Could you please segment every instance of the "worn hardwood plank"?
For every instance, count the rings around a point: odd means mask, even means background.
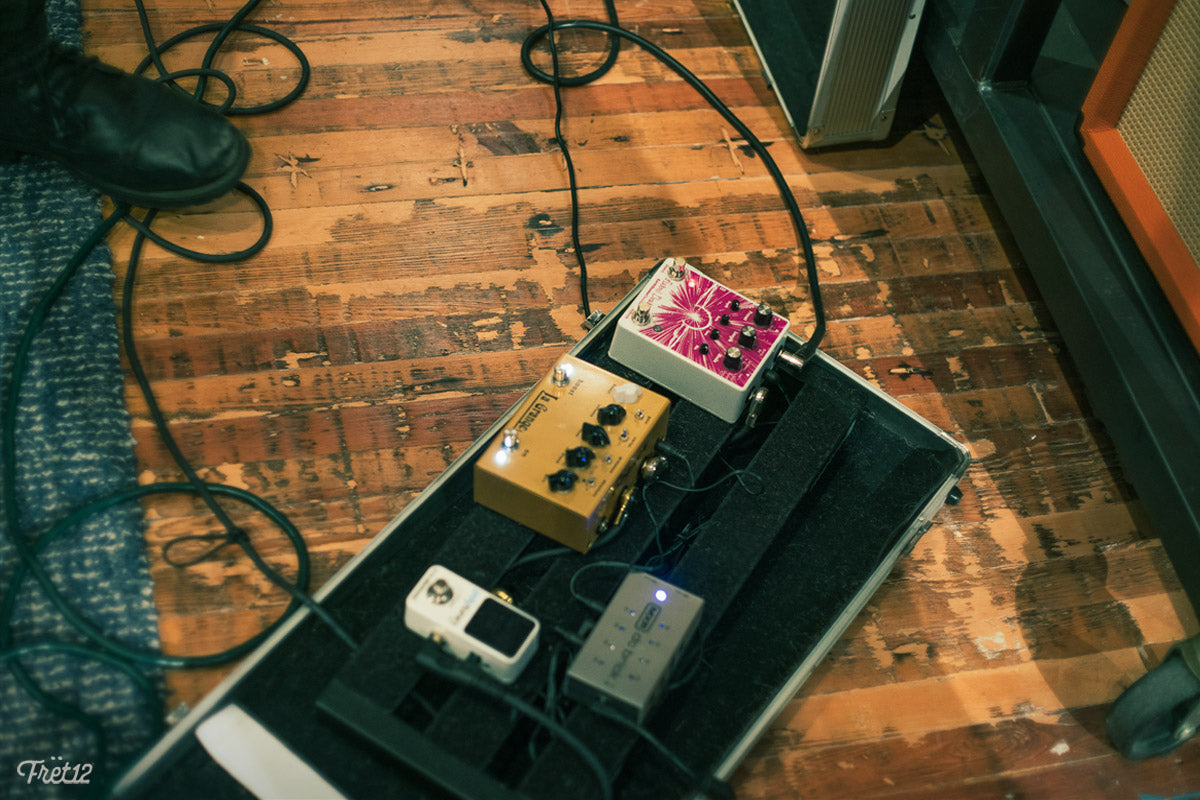
[[[804,761],[782,761],[773,755],[796,745],[789,736],[773,731],[755,753],[762,756],[752,774],[739,787],[743,798],[777,797],[776,788],[781,784],[791,787],[792,797],[961,797],[965,796],[1026,798],[1055,797],[1125,798],[1143,795],[1171,796],[1179,785],[1187,785],[1190,772],[1182,757],[1133,765],[1118,764],[1102,739],[1103,707],[1088,707],[1043,720],[1025,718],[945,732],[928,733],[916,738],[892,737],[870,745],[813,747]],[[1007,775],[994,777],[997,758],[1011,766]]]

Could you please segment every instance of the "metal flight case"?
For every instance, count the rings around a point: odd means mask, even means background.
[[[639,733],[584,703],[561,697],[562,677],[603,605],[634,564],[704,600],[693,645],[683,654],[661,701],[645,718],[645,729],[696,774],[727,778],[949,499],[952,503],[969,460],[964,446],[820,352],[799,371],[780,361],[770,376],[770,398],[753,429],[726,422],[614,362],[606,355],[616,322],[640,285],[572,349],[569,354],[673,399],[666,436],[667,470],[660,481],[639,485],[620,524],[586,553],[572,551],[472,501],[473,463],[505,426],[502,417],[316,595],[361,646],[353,653],[325,626],[305,610],[278,631],[120,779],[117,797],[253,797],[198,741],[196,730],[234,708],[270,738],[283,760],[254,756],[255,770],[293,778],[309,769],[318,795],[353,798],[422,797],[605,798],[597,776],[563,738],[488,694],[453,683],[427,668],[428,644],[404,625],[405,597],[431,564],[441,564],[478,586],[502,589],[542,624],[537,654],[506,692],[548,713],[595,756],[616,798],[687,798],[703,790]],[[790,334],[784,351],[796,352],[801,340]]]

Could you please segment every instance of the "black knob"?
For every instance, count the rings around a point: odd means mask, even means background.
[[[584,446],[580,446],[567,449],[565,453],[565,460],[568,466],[574,468],[580,468],[587,467],[592,461],[595,455],[593,451],[589,448]]]
[[[773,312],[769,304],[764,302],[759,304],[755,311],[753,320],[755,325],[762,327],[769,325],[773,318]]]
[[[741,330],[738,337],[738,344],[745,349],[754,349],[757,341],[757,329],[750,325],[744,325]]]
[[[620,424],[624,419],[626,415],[626,411],[621,405],[613,403],[599,408],[597,412],[597,417],[600,424],[606,426],[610,426]]]
[[[742,351],[737,347],[730,347],[725,353],[723,360],[723,364],[725,368],[731,371],[739,371],[742,367]]]
[[[711,339],[715,340],[719,340],[721,335],[719,329],[712,329],[709,335]]]
[[[741,305],[739,300],[735,299],[729,302],[729,307],[731,311],[736,311],[740,310]]]
[[[728,325],[730,322],[730,318],[729,314],[723,314],[719,320],[721,325]]]
[[[551,474],[547,476],[551,491],[558,492],[565,492],[571,490],[578,479],[577,475],[569,470],[563,469]]]
[[[581,436],[586,443],[595,446],[606,446],[610,443],[610,439],[607,433],[602,427],[585,421],[582,426]]]
[[[703,343],[699,345],[699,351],[702,355],[706,355],[710,352],[710,347],[707,343]]]

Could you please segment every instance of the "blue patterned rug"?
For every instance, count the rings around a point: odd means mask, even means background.
[[[119,357],[110,252],[103,246],[94,251],[69,284],[36,340],[20,400],[17,474],[25,536],[33,538],[86,502],[136,484],[136,474]],[[100,219],[99,196],[61,169],[37,158],[0,164],[0,384],[8,392],[14,350],[32,307]],[[99,627],[131,646],[157,647],[157,620],[143,544],[140,508],[132,504],[95,517],[75,534],[51,546],[42,559],[61,589]],[[29,697],[6,668],[0,667],[0,798],[82,797],[88,786],[46,785],[29,777],[21,762],[89,763],[95,760],[95,741],[83,727],[45,711]],[[112,760],[125,760],[149,743],[144,703],[127,678],[107,667],[60,655],[43,655],[23,661],[47,691],[104,721]],[[26,580],[12,629],[16,642],[55,640],[81,642],[32,582]],[[76,48],[81,40],[79,0],[49,0],[48,11],[53,37]],[[6,537],[0,537],[0,586],[8,586],[16,557]]]

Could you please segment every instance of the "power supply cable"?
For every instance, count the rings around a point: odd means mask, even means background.
[[[531,32],[522,43],[521,64],[534,79],[554,86],[556,106],[556,137],[566,159],[571,193],[573,242],[581,268],[582,304],[587,315],[586,271],[577,233],[578,196],[572,163],[566,154],[567,144],[561,134],[562,102],[560,88],[566,86],[582,86],[604,75],[616,61],[621,39],[631,42],[652,55],[683,79],[690,86],[737,131],[763,163],[774,182],[792,221],[802,252],[810,299],[815,319],[813,331],[794,356],[801,364],[807,363],[816,352],[824,335],[826,326],[825,313],[815,255],[807,225],[784,175],[763,143],[711,89],[680,62],[657,45],[641,36],[619,26],[612,0],[604,0],[609,21],[578,20],[556,21],[545,0],[540,0],[549,22]],[[606,58],[600,67],[583,75],[565,78],[559,74],[559,54],[553,33],[567,30],[590,30],[604,33],[609,37]],[[547,73],[532,62],[532,51],[544,36],[548,41],[552,58],[552,72]]]
[[[735,795],[729,784],[713,775],[700,773],[687,765],[681,758],[656,736],[643,726],[598,703],[587,705],[592,712],[630,730],[646,742],[686,778],[694,789],[702,794],[715,800],[735,800]]]
[[[503,688],[469,661],[459,661],[431,643],[418,651],[416,661],[423,668],[463,687],[485,695],[506,705],[547,729],[561,742],[575,752],[595,776],[604,800],[613,800],[613,786],[606,769],[592,749],[552,715]]]
[[[620,569],[626,572],[647,572],[652,571],[649,567],[630,562],[609,560],[591,562],[582,566],[573,573],[568,585],[569,592],[574,599],[598,614],[602,614],[606,608],[606,604],[597,600],[587,597],[581,593],[577,585],[581,576],[586,572],[597,569]]]

